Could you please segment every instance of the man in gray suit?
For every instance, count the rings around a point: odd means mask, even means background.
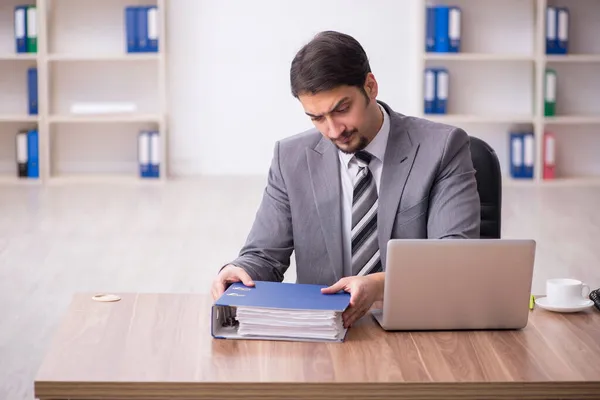
[[[468,135],[462,129],[396,113],[386,104],[377,100],[378,86],[363,48],[355,39],[342,33],[327,31],[317,35],[296,54],[291,66],[291,89],[316,127],[277,142],[268,176],[268,183],[247,240],[238,257],[220,270],[212,285],[212,296],[218,298],[229,283],[241,281],[248,286],[254,286],[253,280],[282,281],[294,251],[297,265],[297,282],[328,285],[323,293],[334,293],[343,289],[351,294],[350,308],[342,316],[347,327],[366,313],[375,301],[383,301],[387,241],[392,238],[478,238],[480,226],[480,202],[470,152]]]

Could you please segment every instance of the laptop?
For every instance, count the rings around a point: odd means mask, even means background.
[[[535,240],[521,239],[393,239],[388,242],[383,310],[372,310],[373,316],[384,330],[456,330],[521,329],[527,325],[536,245]]]

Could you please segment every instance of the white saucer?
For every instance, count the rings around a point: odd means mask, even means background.
[[[572,304],[564,305],[560,305],[550,304],[545,297],[541,298],[535,298],[535,304],[544,309],[551,311],[560,312],[564,312],[569,313],[582,311],[592,306],[594,301],[582,298],[581,301]]]

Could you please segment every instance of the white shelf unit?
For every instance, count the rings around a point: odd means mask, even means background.
[[[166,0],[3,0],[0,5],[0,184],[27,183],[33,180],[16,178],[15,139],[17,130],[37,126],[39,134],[40,179],[34,180],[41,184],[59,183],[114,182],[118,183],[147,182],[164,182],[168,176],[168,119],[166,89]],[[158,8],[159,49],[157,53],[126,53],[125,7],[155,4]],[[24,4],[37,5],[38,52],[34,54],[17,54],[15,50],[14,27],[14,7]],[[139,179],[137,136],[141,129],[159,130],[160,179]],[[138,110],[134,113],[103,115],[71,114],[71,104],[78,102],[134,102]],[[38,66],[38,80],[39,116],[27,115],[26,69],[30,66]]]
[[[541,184],[548,185],[600,185],[600,41],[600,2],[593,0],[505,0],[500,2],[489,0],[423,0],[421,9],[422,36],[419,45],[421,52],[421,71],[428,67],[445,67],[449,72],[449,89],[446,115],[425,114],[423,109],[424,89],[424,73],[420,74],[421,82],[419,96],[421,117],[461,127],[469,134],[483,139],[493,147],[498,154],[505,183],[521,185]],[[454,5],[461,8],[461,49],[459,53],[429,53],[425,49],[426,6],[436,4]],[[510,175],[509,131],[524,128],[534,132],[536,147],[533,179],[512,179]],[[562,6],[570,8],[568,55],[546,55],[545,42],[546,6]],[[546,131],[554,133],[556,138],[556,167],[554,180],[543,180],[543,136]],[[544,77],[546,68],[553,68],[557,73],[556,116],[544,117]]]

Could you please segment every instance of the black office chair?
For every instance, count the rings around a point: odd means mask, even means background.
[[[471,135],[470,140],[470,147],[472,160],[476,173],[477,186],[481,204],[481,222],[480,237],[483,239],[489,239],[500,238],[501,234],[501,217],[502,195],[502,176],[499,161],[496,152],[484,141]]]

